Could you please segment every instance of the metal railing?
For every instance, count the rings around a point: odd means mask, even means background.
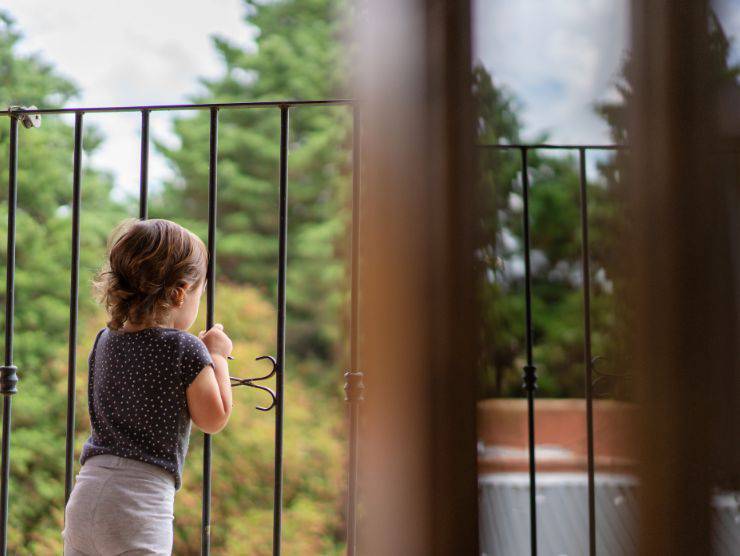
[[[283,484],[283,446],[285,363],[286,292],[288,216],[288,140],[290,111],[301,107],[346,105],[353,110],[353,128],[352,261],[352,271],[350,352],[351,368],[345,375],[350,424],[347,522],[348,552],[353,555],[355,542],[355,503],[356,497],[358,404],[362,397],[362,373],[358,371],[358,360],[356,336],[358,312],[358,271],[359,223],[357,218],[359,203],[359,126],[356,105],[349,99],[328,100],[276,101],[69,108],[45,109],[12,107],[5,112],[10,122],[8,189],[6,302],[5,313],[5,361],[0,370],[0,391],[3,397],[2,459],[0,463],[1,480],[0,553],[7,554],[8,495],[12,395],[17,393],[17,369],[13,364],[15,251],[15,229],[17,202],[18,123],[28,128],[39,127],[42,114],[74,114],[74,137],[71,264],[66,442],[65,505],[72,491],[74,468],[75,383],[77,366],[76,353],[78,313],[81,188],[81,158],[84,115],[88,113],[137,112],[141,113],[141,132],[139,206],[139,218],[147,219],[148,209],[149,118],[152,111],[205,110],[210,111],[210,135],[208,189],[208,250],[206,328],[214,325],[217,203],[218,114],[222,110],[265,108],[278,108],[280,116],[279,160],[279,204],[276,355],[259,356],[257,360],[268,359],[272,364],[271,372],[263,376],[245,379],[230,377],[232,386],[250,386],[267,392],[273,401],[267,407],[257,406],[260,411],[275,410],[274,463],[273,554],[279,555],[281,551]],[[204,433],[201,554],[210,554],[211,464],[212,456],[211,435]],[[255,383],[273,377],[277,380],[275,390]]]
[[[535,457],[535,392],[537,388],[536,368],[533,356],[533,328],[531,271],[530,210],[529,196],[530,189],[528,153],[535,150],[578,151],[580,195],[579,205],[581,236],[581,274],[582,278],[585,388],[587,454],[589,555],[596,556],[595,484],[593,406],[594,366],[595,360],[592,356],[591,341],[591,318],[590,263],[587,183],[587,152],[592,151],[614,151],[628,149],[623,145],[585,145],[529,144],[484,144],[479,147],[485,149],[518,151],[520,157],[522,184],[522,217],[525,295],[525,337],[526,363],[523,368],[523,385],[527,398],[527,410],[529,478],[530,543],[532,556],[537,554],[536,464]]]
[[[65,504],[73,487],[77,324],[78,318],[81,187],[81,161],[83,120],[86,113],[113,112],[140,112],[141,118],[139,217],[146,220],[148,212],[149,117],[152,111],[181,110],[208,110],[210,114],[210,131],[208,195],[208,254],[206,327],[214,324],[217,203],[218,114],[223,109],[276,108],[280,113],[277,337],[276,356],[260,356],[273,364],[269,374],[253,378],[231,378],[232,386],[250,386],[269,393],[272,401],[268,406],[256,406],[261,411],[275,410],[275,451],[273,531],[273,555],[281,553],[286,299],[288,191],[288,139],[290,111],[299,107],[345,105],[353,109],[353,163],[350,340],[350,369],[345,374],[345,389],[349,412],[349,451],[347,503],[347,554],[354,556],[356,549],[356,496],[359,406],[363,398],[363,373],[359,371],[357,332],[359,312],[359,205],[360,199],[359,108],[349,99],[307,101],[280,101],[43,109],[13,107],[5,112],[10,122],[8,186],[7,249],[5,327],[5,361],[0,370],[0,392],[3,396],[2,456],[0,463],[1,480],[0,552],[7,554],[7,530],[11,408],[12,395],[17,393],[17,369],[13,363],[15,249],[15,230],[17,197],[18,124],[37,128],[41,114],[75,114],[74,136],[71,263],[65,492]],[[481,144],[480,148],[519,151],[522,175],[522,213],[525,295],[525,335],[526,363],[523,369],[523,387],[527,395],[531,554],[537,555],[535,430],[534,418],[537,377],[533,353],[530,219],[528,154],[533,150],[577,151],[579,160],[581,249],[587,450],[589,554],[596,555],[593,406],[594,362],[591,351],[591,305],[588,225],[587,156],[588,151],[627,149],[623,145]],[[201,554],[210,554],[211,435],[204,434]],[[273,377],[277,378],[275,390],[255,383]]]

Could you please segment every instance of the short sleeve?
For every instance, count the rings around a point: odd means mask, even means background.
[[[102,334],[107,328],[101,328],[97,334],[94,341],[93,345],[89,353],[88,358],[88,369],[92,369],[94,363],[95,357],[94,357],[98,342]]]
[[[181,350],[180,365],[180,370],[182,383],[185,389],[192,383],[203,368],[208,365],[214,366],[213,360],[205,344],[197,337],[189,333],[183,333],[180,345]]]

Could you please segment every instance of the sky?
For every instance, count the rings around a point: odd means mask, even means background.
[[[257,32],[243,21],[244,9],[241,0],[78,0],[63,2],[56,0],[3,0],[3,7],[11,13],[25,37],[18,49],[22,52],[38,52],[80,87],[82,96],[71,103],[76,106],[172,103],[189,102],[188,96],[199,90],[198,78],[219,76],[223,66],[211,44],[210,36],[217,33],[251,49]],[[489,69],[497,84],[507,87],[519,101],[524,127],[524,139],[530,141],[547,132],[550,142],[573,143],[609,143],[608,129],[593,110],[593,102],[614,97],[613,81],[619,74],[626,46],[629,42],[629,0],[474,0],[474,51],[476,59]],[[139,114],[119,115],[106,114],[85,116],[100,127],[108,139],[93,162],[112,171],[119,191],[137,191],[139,167]],[[152,114],[150,134],[164,141],[175,140],[169,129],[170,112]],[[740,0],[717,0],[730,31],[740,29]],[[171,173],[165,162],[152,150],[150,158],[150,182],[152,189]]]
[[[572,143],[609,143],[608,127],[593,111],[593,102],[616,98],[613,83],[619,73],[626,46],[629,41],[629,25],[628,0],[477,0],[474,6],[474,57],[491,72],[495,83],[505,86],[519,100],[524,126],[524,140],[532,142],[540,133],[549,133],[549,142]]]
[[[253,49],[255,32],[243,20],[244,10],[241,0],[115,0],[3,0],[2,7],[10,13],[24,37],[17,50],[24,53],[39,52],[46,61],[53,63],[59,73],[71,79],[81,90],[81,96],[71,102],[71,106],[189,103],[188,96],[200,90],[198,78],[219,76],[223,65],[208,38],[215,33]],[[140,120],[139,113],[123,114],[87,114],[84,122],[92,122],[102,130],[107,140],[93,159],[96,165],[114,172],[117,191],[138,191]],[[151,114],[150,135],[170,142],[174,139],[168,122],[174,113],[160,112]],[[168,166],[151,148],[149,178],[152,189],[171,173]]]
[[[630,42],[630,0],[474,0],[474,57],[490,70],[495,82],[508,88],[519,101],[524,125],[524,141],[533,141],[543,132],[548,134],[549,142],[568,143],[611,143],[608,127],[593,111],[593,102],[618,99],[613,83],[619,76],[623,61]],[[735,63],[740,62],[740,0],[714,0],[713,5],[728,36],[735,41],[730,58]]]

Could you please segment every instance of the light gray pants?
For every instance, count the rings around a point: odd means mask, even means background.
[[[175,485],[173,475],[159,466],[110,454],[91,456],[81,468],[65,509],[65,525],[62,535],[64,539],[64,556],[107,556],[172,555]]]

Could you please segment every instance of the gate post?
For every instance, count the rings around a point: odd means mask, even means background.
[[[360,402],[364,400],[363,392],[365,387],[363,383],[363,373],[359,371],[348,371],[344,373],[345,381],[345,401],[348,402],[349,412],[349,446],[347,512],[347,556],[354,556],[356,552],[356,521],[358,459],[359,427],[359,414]]]
[[[17,152],[18,124],[19,116],[13,113],[13,107],[9,112],[10,120],[8,186],[7,247],[6,270],[5,342],[5,355],[4,364],[0,369],[0,392],[3,396],[2,456],[0,464],[1,480],[0,495],[1,499],[0,534],[0,554],[5,555],[7,551],[8,493],[9,481],[9,454],[10,444],[12,395],[18,392],[16,386],[18,379],[13,361],[14,289],[15,267],[15,217],[17,202]]]

